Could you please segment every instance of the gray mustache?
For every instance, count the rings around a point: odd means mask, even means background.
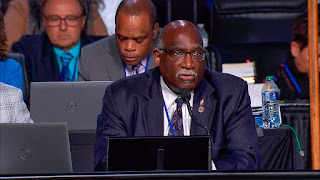
[[[176,74],[176,78],[177,77],[180,75],[192,75],[197,76],[197,73],[195,71],[191,70],[184,69],[180,69]]]

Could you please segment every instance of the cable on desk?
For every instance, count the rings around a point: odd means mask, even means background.
[[[293,131],[295,135],[299,150],[299,154],[302,156],[304,156],[304,151],[302,151],[299,139],[296,132],[293,127],[289,126],[291,125],[281,124],[281,126],[283,126],[287,127]]]

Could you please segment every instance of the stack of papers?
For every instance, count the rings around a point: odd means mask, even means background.
[[[245,80],[249,84],[255,83],[255,63],[253,62],[249,62],[245,63],[234,63],[222,64],[222,72],[224,73],[228,73],[239,77]]]

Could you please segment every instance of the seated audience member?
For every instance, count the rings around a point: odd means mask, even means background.
[[[5,25],[7,31],[8,43],[8,51],[14,42],[18,41],[24,35],[34,35],[43,33],[44,29],[41,22],[41,16],[40,3],[46,0],[9,0],[11,1],[5,0],[9,2],[7,2],[7,11],[4,17]],[[101,36],[106,36],[108,35],[106,27],[99,14],[98,7],[97,3],[101,0],[79,0],[86,4],[86,9],[88,12],[88,20],[86,23],[85,31],[90,35]]]
[[[31,118],[30,119],[30,114],[23,100],[23,96],[21,90],[15,87],[0,82],[0,123],[31,123],[33,122]]]
[[[78,73],[78,65],[81,47],[94,41],[100,39],[100,37],[91,37],[86,35],[83,30],[85,24],[86,14],[85,14],[83,1],[77,0],[43,0],[41,6],[42,8],[44,33],[40,35],[27,35],[22,37],[20,41],[15,43],[11,49],[15,52],[20,52],[24,54],[26,59],[26,68],[30,78],[30,81],[73,81],[77,79]]]
[[[116,27],[115,34],[84,47],[81,56],[79,66],[79,76],[78,80],[95,81],[99,80],[114,81],[127,76],[138,74],[155,67],[154,57],[152,55],[152,49],[156,47],[158,29],[159,25],[156,21],[156,9],[153,3],[149,0],[123,0],[120,4],[117,10],[116,17]]]
[[[7,56],[6,51],[7,44],[5,43],[7,42],[6,37],[4,26],[3,16],[1,12],[0,13],[0,82],[14,86],[18,88],[23,89],[23,74],[21,66],[18,62],[13,59],[9,58],[10,59],[6,59]]]
[[[259,153],[257,133],[255,127],[255,123],[250,105],[250,100],[246,82],[241,79],[231,75],[205,70],[205,53],[201,36],[196,26],[189,21],[178,20],[172,22],[165,26],[160,36],[159,49],[154,49],[154,55],[157,67],[151,70],[133,77],[124,78],[107,87],[103,102],[103,109],[97,120],[95,155],[95,170],[106,170],[108,137],[118,136],[125,137],[139,136],[204,135],[209,134],[204,127],[208,127],[212,144],[212,160],[217,170],[254,170],[259,168]],[[188,112],[186,104],[181,102],[180,91],[184,87],[191,91],[190,103],[193,108],[191,118]]]
[[[98,4],[99,6],[99,12],[100,16],[104,23],[107,29],[109,37],[110,36],[114,34],[115,34],[115,15],[118,7],[122,0],[115,0],[109,1],[111,0],[100,0]]]
[[[275,82],[280,90],[280,100],[295,100],[299,99],[301,100],[305,100],[309,99],[309,59],[308,36],[308,13],[306,12],[299,16],[299,17],[294,23],[292,31],[292,39],[290,45],[290,51],[288,54],[287,58],[278,70],[274,73],[275,77]]]

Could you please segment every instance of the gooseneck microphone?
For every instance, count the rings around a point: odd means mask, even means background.
[[[212,154],[211,139],[209,130],[207,126],[204,126],[196,122],[192,121],[190,122],[200,127],[205,129],[207,134],[209,138],[208,149],[208,157],[209,161],[208,162],[208,166],[209,170],[212,170]],[[193,118],[192,113],[192,109],[189,101],[191,97],[190,89],[184,88],[180,91],[181,98],[187,105],[188,110],[190,117],[191,115],[191,119]]]
[[[186,88],[182,88],[180,92],[181,98],[184,102],[185,103],[187,104],[188,111],[191,118],[192,120],[192,109],[189,101],[191,97],[191,95],[190,90]]]
[[[208,164],[208,168],[209,170],[213,170],[212,167],[212,161],[213,163],[212,158],[212,150],[211,139],[209,130],[207,126],[204,126],[196,122],[192,121],[191,123],[192,123],[200,127],[205,129],[207,133],[208,138],[209,136],[208,149],[208,160],[209,158]]]

